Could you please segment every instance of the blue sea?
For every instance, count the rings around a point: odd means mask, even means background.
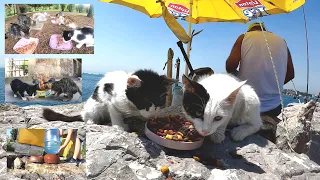
[[[102,74],[97,74],[83,73],[82,76],[82,91],[83,95],[82,100],[85,101],[88,99],[93,92],[95,87],[98,82],[103,76]],[[4,89],[5,85],[5,81],[4,79],[5,75],[5,71],[4,68],[0,68],[0,103],[4,103],[5,95]],[[58,102],[32,102],[28,102],[11,103],[21,106],[36,105],[36,104],[50,106],[55,105],[68,104],[60,101]],[[299,100],[295,99],[294,99],[290,96],[283,95],[284,106],[286,107],[289,103],[296,102]],[[302,103],[302,101],[304,100],[300,99]]]

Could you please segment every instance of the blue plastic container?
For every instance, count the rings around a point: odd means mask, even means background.
[[[59,150],[61,143],[59,133],[59,129],[46,129],[45,133],[44,148],[45,152],[48,154],[57,154]]]
[[[172,105],[182,105],[183,93],[182,87],[178,85],[175,85],[173,88],[173,94]]]

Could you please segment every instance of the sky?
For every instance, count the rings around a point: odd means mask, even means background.
[[[176,43],[178,40],[166,25],[162,18],[153,19],[139,12],[123,6],[95,1],[90,1],[94,5],[95,29],[95,55],[25,55],[22,57],[54,58],[83,57],[83,72],[92,73],[105,73],[111,71],[118,70],[133,71],[142,68],[152,69],[162,74],[167,73],[163,68],[167,59],[168,48],[172,48],[174,52],[174,63],[178,56],[181,60],[180,75],[184,72],[185,64],[182,54]],[[217,73],[225,73],[225,62],[235,41],[239,35],[245,32],[249,24],[231,23],[219,22],[221,23],[209,23],[193,25],[193,28],[197,31],[203,29],[202,33],[194,38],[190,58],[193,68],[206,67],[211,67]],[[295,75],[294,82],[298,90],[306,92],[307,68],[306,43],[302,7],[289,14],[274,15],[261,18],[269,30],[285,39],[291,52],[295,69]],[[310,69],[309,92],[314,93],[318,93],[320,89],[320,83],[316,83],[320,73],[317,69],[320,65],[317,54],[319,50],[317,44],[320,40],[320,36],[317,33],[320,27],[320,16],[318,12],[318,6],[320,5],[318,1],[307,1],[305,7],[309,39],[309,51]],[[52,0],[49,2],[61,4],[65,3],[70,4],[88,4],[89,1],[84,0]],[[37,3],[40,1],[32,0],[5,0],[4,3]],[[0,54],[1,59],[10,57],[15,58],[21,57],[21,55],[8,55]],[[187,22],[179,21],[182,26],[187,30]],[[292,83],[290,82],[284,88],[293,88]],[[0,67],[4,67],[4,60],[0,62]],[[0,21],[0,26],[4,27],[4,21]],[[4,52],[4,41],[0,46]],[[0,10],[4,12],[4,6],[0,6]],[[4,19],[4,13],[2,13],[0,18]],[[0,33],[4,33],[4,29],[0,29]]]

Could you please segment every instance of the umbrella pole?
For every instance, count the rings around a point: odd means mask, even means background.
[[[190,11],[189,19],[188,32],[188,36],[191,37],[192,21],[192,12],[193,0],[190,0],[190,9],[189,7]],[[191,39],[188,43],[187,48],[187,55],[190,62],[190,58],[191,44]],[[188,66],[186,63],[185,70],[185,75],[188,76]]]

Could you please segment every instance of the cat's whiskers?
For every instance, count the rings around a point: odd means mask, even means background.
[[[206,104],[204,99],[200,97],[197,93],[193,93],[201,100],[203,108],[205,105]]]

